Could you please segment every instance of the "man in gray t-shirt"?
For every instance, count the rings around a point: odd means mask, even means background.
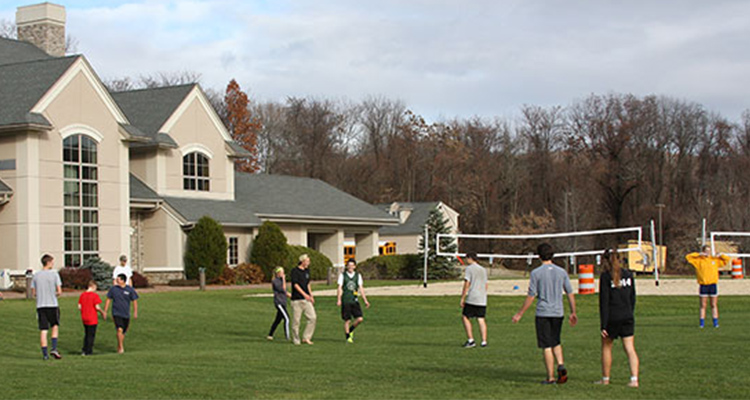
[[[38,325],[41,332],[40,339],[40,343],[44,360],[49,359],[47,343],[47,334],[51,326],[51,338],[52,348],[49,353],[56,359],[62,358],[57,349],[57,343],[59,332],[59,323],[60,315],[57,297],[62,293],[61,287],[62,283],[58,272],[53,269],[54,263],[54,259],[51,255],[45,254],[41,260],[43,266],[42,270],[34,274],[31,284],[32,293],[36,298]]]
[[[487,347],[487,329],[485,315],[486,317],[487,296],[488,282],[486,269],[477,264],[478,257],[476,253],[471,252],[466,255],[466,259],[469,264],[466,268],[462,293],[460,304],[463,310],[462,315],[462,319],[467,335],[468,339],[464,346],[466,348],[471,348],[476,346],[473,336],[473,330],[470,318],[477,318],[478,324],[480,328],[480,333],[482,338],[481,347]]]
[[[570,325],[575,326],[577,320],[575,300],[570,281],[566,271],[551,262],[554,255],[552,247],[546,243],[541,243],[537,249],[537,253],[542,261],[542,265],[531,272],[527,298],[517,314],[512,317],[513,324],[519,322],[525,312],[538,297],[535,321],[538,347],[542,349],[548,378],[542,384],[566,383],[567,379],[567,371],[564,365],[560,336],[564,314],[562,296],[565,291],[571,308]],[[557,380],[554,375],[554,363],[557,359]]]

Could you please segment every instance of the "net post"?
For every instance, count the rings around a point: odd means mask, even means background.
[[[428,257],[429,251],[428,230],[428,226],[429,225],[425,224],[424,237],[424,260],[423,283],[423,287],[426,288],[427,286],[427,279]],[[436,247],[438,244],[438,239],[436,236]]]
[[[657,258],[657,245],[655,241],[655,227],[654,220],[650,220],[650,229],[652,245],[652,254],[654,266],[654,270],[655,286],[659,286],[659,265],[660,259]]]

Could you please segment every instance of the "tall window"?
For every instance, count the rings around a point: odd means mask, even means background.
[[[228,265],[234,266],[238,264],[238,237],[230,237],[228,241]]]
[[[194,152],[188,154],[183,157],[183,186],[185,190],[210,191],[209,170],[209,159],[201,153]]]
[[[98,256],[98,186],[97,145],[95,141],[84,135],[68,136],[63,143],[64,187],[64,258],[65,266],[78,267],[88,258]]]

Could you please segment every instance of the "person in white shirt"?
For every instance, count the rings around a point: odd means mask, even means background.
[[[119,259],[120,264],[114,268],[112,279],[113,279],[113,285],[117,284],[116,280],[118,275],[122,274],[126,275],[127,279],[126,285],[132,286],[132,277],[133,273],[132,269],[128,263],[128,259],[126,255],[121,255]]]

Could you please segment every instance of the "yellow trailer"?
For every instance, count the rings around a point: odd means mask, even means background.
[[[619,253],[621,265],[625,266],[632,271],[644,273],[654,273],[654,263],[652,262],[653,246],[652,242],[643,241],[641,245],[641,251],[629,251]],[[660,245],[657,248],[657,256],[660,260],[659,267],[660,265],[660,273],[666,264],[666,246]],[[630,240],[626,243],[619,246],[620,249],[636,249],[638,246],[638,240]],[[644,252],[646,256],[644,260]]]

